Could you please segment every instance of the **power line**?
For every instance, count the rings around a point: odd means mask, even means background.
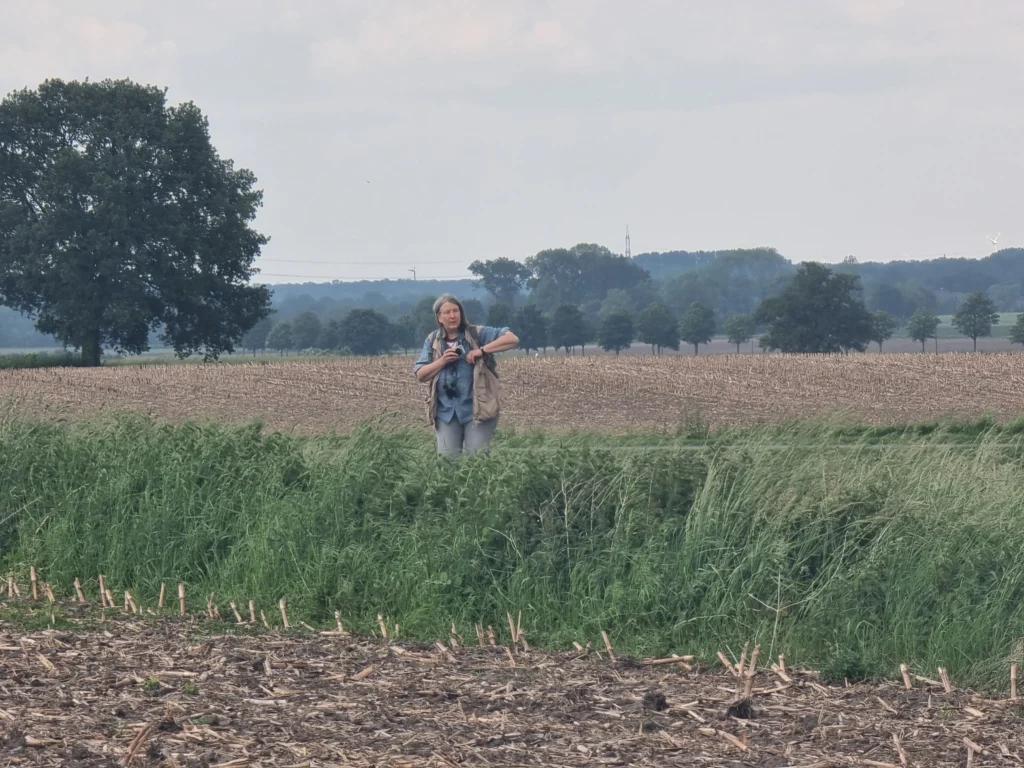
[[[410,281],[410,278],[389,276],[375,276],[341,277],[337,275],[319,275],[272,273],[261,272],[255,277],[262,278],[266,277],[277,278],[293,278],[313,280],[327,280],[343,282],[374,281]],[[447,276],[425,276],[417,275],[417,281],[444,280],[468,280],[473,279],[471,275]]]
[[[432,265],[441,264],[465,264],[465,259],[449,260],[423,261],[419,259],[412,259],[407,261],[399,262],[364,261],[355,262],[347,261],[341,264],[336,260],[314,260],[279,258],[260,257],[261,261],[268,262],[329,265],[342,267],[353,266],[364,266],[368,265],[379,266],[406,266],[412,261],[418,264],[428,264]]]

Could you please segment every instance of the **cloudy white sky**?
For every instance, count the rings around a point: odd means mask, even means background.
[[[220,153],[256,173],[266,198],[256,226],[272,238],[259,262],[266,282],[408,276],[413,266],[421,277],[463,276],[473,258],[525,258],[542,249],[595,241],[621,253],[628,225],[634,252],[772,246],[792,260],[837,261],[850,253],[862,260],[986,255],[997,232],[1000,246],[1024,244],[1024,144],[1024,3],[1019,0],[563,0],[202,1],[0,0],[0,92],[35,86],[47,78],[124,78],[167,87],[170,102],[195,101],[208,117]]]

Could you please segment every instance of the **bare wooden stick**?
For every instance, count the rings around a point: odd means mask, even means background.
[[[721,651],[717,651],[717,657],[722,664],[732,675],[737,676],[739,675],[737,668],[735,667]]]
[[[283,597],[278,600],[278,606],[282,617],[283,623],[285,629],[290,629],[290,624],[288,619],[287,610],[287,600]]]
[[[153,730],[155,725],[154,723],[149,723],[142,728],[131,743],[127,754],[124,759],[123,766],[129,766],[136,755]]]
[[[749,700],[752,695],[752,689],[754,677],[756,674],[757,663],[760,652],[760,644],[755,646],[750,658],[749,667],[744,676],[745,677],[743,695],[744,699]]]
[[[904,663],[900,663],[900,670],[902,677],[905,689],[910,691],[912,688],[912,684],[908,665]]]
[[[1018,678],[1018,663],[1012,663],[1010,669],[1010,698],[1014,701],[1018,700],[1017,680]]]
[[[249,616],[250,623],[255,624],[257,619],[256,618],[255,602],[251,598],[248,602]]]
[[[951,693],[953,689],[951,682],[946,669],[943,667],[939,667],[937,671],[938,671],[943,688],[946,693]]]
[[[773,664],[771,667],[772,671],[784,682],[790,684],[794,681],[792,679],[778,664]]]
[[[780,653],[778,657],[778,665],[779,669],[783,675],[788,675],[785,662],[785,655]]]
[[[270,626],[266,616],[262,608],[259,612],[262,623],[266,629],[270,629]]]
[[[908,767],[908,759],[906,753],[903,748],[901,741],[897,735],[898,734],[892,733],[892,739],[899,758],[900,764],[904,768]]]
[[[184,582],[179,582],[178,586],[179,616],[186,616],[186,590]]]
[[[161,582],[158,600],[158,610],[164,610],[166,603],[166,586],[165,582]]]
[[[611,661],[616,661],[616,659],[610,639],[606,631],[602,629],[601,634],[606,650]]]
[[[74,581],[74,588],[76,593],[78,604],[85,604],[87,601],[84,594],[80,580],[76,577]]]
[[[108,587],[105,591],[106,598],[108,603],[108,606],[112,609],[116,607],[115,601],[114,601],[112,592],[111,592]]]
[[[514,652],[518,643],[518,637],[516,625],[510,612],[507,612],[507,619],[510,631],[510,644]]]
[[[107,592],[105,578],[101,573],[98,577],[99,589],[100,596],[101,600],[101,607],[105,608],[108,607],[106,594]]]
[[[236,605],[232,600],[229,604],[232,611],[234,615],[236,620],[236,624],[243,624],[244,622],[242,617],[237,609]]]
[[[340,611],[337,610],[333,613],[336,621],[336,625],[338,632],[344,634],[345,632],[342,622],[341,617]]]
[[[738,676],[742,677],[745,669],[747,654],[749,650],[749,641],[744,644],[738,664],[736,666],[736,672]]]
[[[648,658],[641,660],[641,664],[645,666],[656,666],[676,664],[687,666],[696,658],[692,655],[679,656],[674,655],[670,657],[660,658]]]
[[[37,601],[39,599],[37,574],[35,566],[30,566],[30,579],[32,599],[33,601]]]

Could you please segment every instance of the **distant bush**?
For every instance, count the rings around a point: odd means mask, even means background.
[[[0,369],[42,368],[49,367],[76,366],[81,364],[80,356],[67,351],[59,352],[38,352],[0,355]]]

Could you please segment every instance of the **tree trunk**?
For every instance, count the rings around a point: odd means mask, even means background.
[[[977,336],[972,336],[973,346],[973,351],[976,352],[977,350]]]
[[[694,343],[694,356],[698,356],[699,352],[699,345],[696,343]]]
[[[81,359],[83,366],[89,366],[94,367],[99,366],[102,352],[100,342],[100,334],[98,329],[94,329],[89,331],[82,343],[81,349],[82,353]]]

